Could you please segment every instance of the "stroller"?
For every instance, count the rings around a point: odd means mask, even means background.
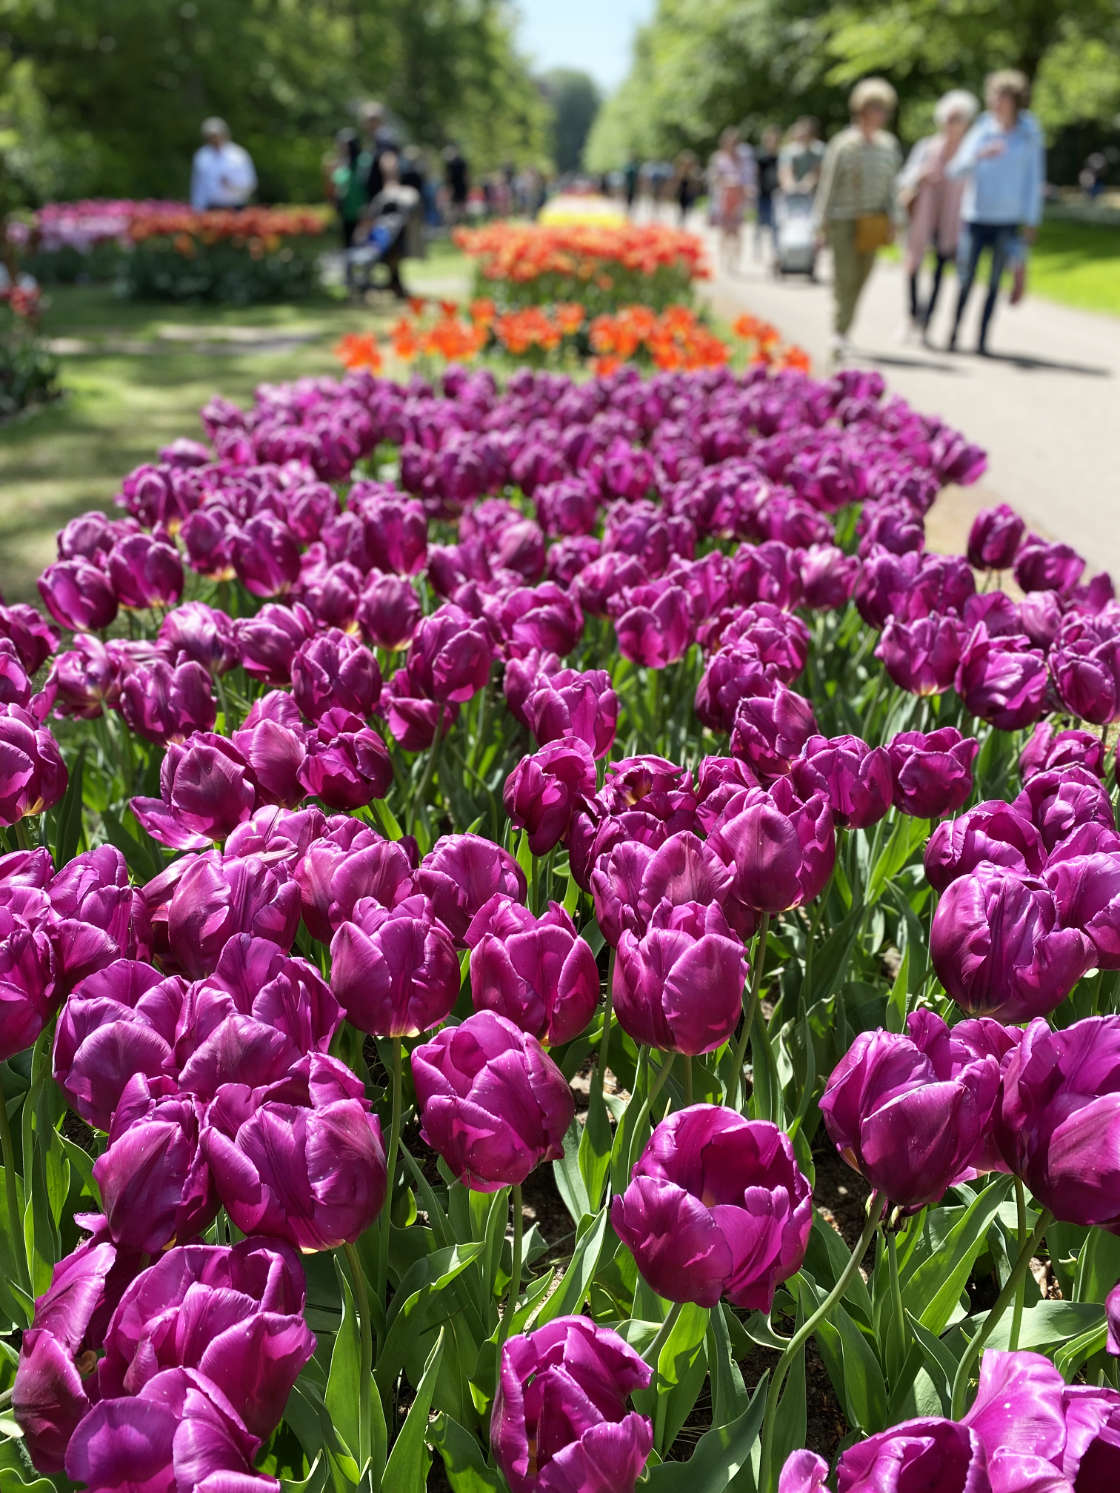
[[[775,207],[775,251],[774,268],[778,275],[803,274],[815,279],[816,247],[812,212],[814,200],[809,193],[788,194],[782,193],[777,199]]]
[[[400,262],[403,256],[409,217],[416,204],[404,195],[411,189],[398,188],[394,191],[383,191],[370,205],[370,215],[359,228],[355,242],[346,252],[346,279],[348,287],[364,292],[372,288],[374,269],[383,263],[389,271],[388,289],[402,299],[405,293],[400,281]]]

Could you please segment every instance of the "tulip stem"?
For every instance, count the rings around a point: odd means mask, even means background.
[[[369,1293],[364,1271],[355,1245],[347,1240],[343,1246],[358,1308],[360,1328],[359,1411],[359,1456],[364,1458],[371,1443],[370,1397],[372,1392],[373,1334]]]
[[[883,1236],[887,1253],[893,1312],[895,1321],[894,1334],[897,1370],[901,1368],[906,1356],[906,1323],[901,1290],[895,1233],[884,1227]]]
[[[0,1074],[0,1154],[4,1165],[5,1195],[11,1244],[21,1283],[28,1284],[26,1252],[17,1187],[17,1178],[13,1138],[7,1111],[7,1101],[2,1078]]]
[[[432,742],[420,783],[416,792],[415,802],[428,825],[427,798],[435,773],[443,731],[445,708],[441,705]]]
[[[603,1022],[596,1073],[600,1096],[602,1095],[606,1071],[613,1010],[613,980],[616,952],[612,947],[609,963],[605,994]]]
[[[684,1090],[686,1106],[691,1106],[694,1101],[694,1084],[693,1061],[692,1055],[686,1055],[684,1066]]]
[[[509,1334],[520,1293],[523,1267],[523,1201],[521,1184],[513,1184],[510,1189],[510,1201],[512,1244],[512,1264],[506,1304],[499,1327],[497,1343],[500,1370],[501,1349]]]
[[[668,1314],[658,1331],[652,1343],[643,1356],[647,1365],[653,1369],[656,1375],[660,1355],[676,1324],[683,1308],[683,1301],[674,1301],[671,1306]]]
[[[962,1414],[972,1368],[1008,1307],[1019,1294],[1032,1258],[1054,1218],[1045,1208],[1035,1229],[1022,1245],[1014,1266],[995,1303],[988,1313],[983,1324],[973,1338],[967,1342],[955,1374],[951,1396],[951,1418],[959,1420]]]
[[[730,1108],[737,1109],[747,1046],[760,1002],[760,992],[761,976],[765,955],[770,919],[770,913],[763,912],[761,917],[753,951],[753,964],[750,989],[742,1029],[734,1050],[734,1059],[730,1086],[727,1102]]]
[[[1008,1347],[1011,1351],[1017,1350],[1025,1301],[1026,1274],[1020,1281],[1015,1297]],[[1015,1177],[1015,1189],[1017,1216],[1017,1237],[1020,1241],[1027,1236],[1028,1226],[1027,1208],[1025,1188],[1021,1178]]]
[[[14,833],[18,848],[24,851],[29,851],[33,848],[31,838],[28,831],[25,818],[19,818],[14,825]]]
[[[860,1264],[882,1219],[887,1206],[882,1194],[876,1190],[869,1199],[867,1220],[860,1238],[848,1262],[834,1286],[825,1299],[794,1333],[786,1344],[776,1365],[767,1392],[763,1422],[760,1467],[758,1485],[759,1493],[773,1493],[772,1463],[776,1413],[782,1388],[796,1355],[844,1295]]]
[[[381,1223],[381,1262],[384,1273],[384,1287],[387,1302],[389,1285],[389,1247],[394,1184],[400,1145],[402,1097],[402,1039],[394,1036],[391,1040],[392,1047],[391,1107],[389,1141],[386,1158],[387,1180]]]

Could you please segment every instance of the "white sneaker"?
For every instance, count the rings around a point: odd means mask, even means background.
[[[832,337],[830,349],[832,362],[837,366],[850,358],[851,345],[845,336],[837,334]]]

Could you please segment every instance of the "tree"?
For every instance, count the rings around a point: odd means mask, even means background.
[[[579,69],[555,68],[546,73],[541,80],[542,89],[552,111],[551,134],[553,159],[557,170],[562,173],[573,172],[579,169],[582,163],[585,144],[602,101],[600,90],[589,74]]]
[[[30,141],[22,129],[17,171],[30,197],[53,195],[63,181],[69,194],[182,196],[201,121],[207,114],[220,114],[254,156],[265,200],[315,199],[321,192],[320,164],[336,130],[352,121],[362,98],[380,97],[417,144],[438,147],[455,137],[482,170],[504,159],[537,159],[544,154],[546,108],[514,43],[515,14],[506,0],[282,0],[0,0],[0,137],[7,121],[33,127]]]

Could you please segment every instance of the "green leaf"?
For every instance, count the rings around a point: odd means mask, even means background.
[[[597,1071],[592,1080],[587,1113],[578,1148],[578,1165],[587,1203],[586,1212],[597,1212],[603,1199],[603,1192],[611,1166],[612,1152],[623,1129],[621,1124],[617,1133],[612,1131],[600,1076]],[[632,1101],[627,1110],[639,1107]]]
[[[1059,1348],[1084,1333],[1101,1327],[1102,1309],[1099,1304],[1044,1300],[1024,1311],[1018,1341],[1018,1348],[1045,1352]],[[1009,1344],[1013,1313],[1008,1310],[997,1325],[985,1346],[996,1349],[1006,1349]],[[988,1313],[981,1313],[968,1320],[979,1331]]]
[[[381,1485],[391,1493],[425,1493],[431,1458],[427,1445],[428,1419],[445,1343],[446,1329],[442,1329],[427,1360],[413,1402],[385,1466]]]
[[[665,1462],[650,1472],[646,1486],[652,1493],[747,1493],[755,1486],[750,1464],[751,1453],[757,1442],[762,1422],[769,1376],[767,1372],[760,1380],[747,1408],[736,1419],[725,1425],[714,1427],[703,1435],[688,1462]]]
[[[887,1394],[882,1368],[870,1343],[841,1303],[836,1303],[827,1318],[818,1324],[816,1334],[831,1379],[846,1416],[852,1426],[865,1433],[881,1429],[886,1419]],[[829,1293],[815,1286],[803,1271],[799,1278],[807,1299],[804,1304],[806,1317],[817,1308]]]
[[[944,1342],[922,1326],[912,1313],[906,1311],[906,1323],[913,1341],[895,1387],[887,1417],[890,1423],[921,1416],[945,1416],[950,1413],[952,1385],[958,1363]]]
[[[464,1311],[464,1299],[456,1294],[450,1299],[446,1294],[453,1290],[460,1276],[479,1259],[485,1246],[475,1241],[469,1244],[436,1251],[414,1265],[402,1279],[393,1300],[389,1330],[375,1364],[375,1376],[384,1393],[396,1378],[417,1340],[438,1321],[443,1321],[457,1310]],[[478,1341],[485,1335],[475,1313],[473,1324]]]
[[[487,1466],[482,1450],[474,1436],[442,1410],[434,1419],[428,1429],[428,1442],[442,1458],[447,1479],[453,1493],[502,1493],[504,1485],[501,1475]]]
[[[333,1345],[324,1402],[337,1434],[360,1468],[364,1468],[370,1459],[370,1447],[361,1445],[359,1406],[363,1388],[360,1382],[360,1329],[350,1283],[337,1258],[335,1266],[342,1298],[342,1315]],[[368,1394],[370,1386],[364,1386]]]
[[[725,1302],[711,1311],[709,1322],[707,1354],[712,1396],[712,1419],[714,1425],[725,1425],[738,1418],[748,1406],[749,1397],[742,1374],[733,1352],[728,1324],[728,1319],[731,1309]]]
[[[941,1336],[960,1306],[960,1301],[975,1261],[985,1247],[987,1233],[1000,1207],[1008,1196],[1013,1185],[1010,1176],[1002,1176],[984,1188],[967,1208],[939,1247],[902,1281],[903,1299],[909,1309],[917,1315],[921,1325],[936,1336]]]
[[[563,1158],[553,1163],[553,1176],[560,1195],[574,1223],[578,1224],[582,1218],[593,1212],[580,1162],[580,1151],[583,1138],[584,1128],[577,1120],[573,1120],[563,1139]]]
[[[583,1221],[571,1259],[559,1286],[542,1309],[534,1325],[539,1326],[560,1316],[581,1311],[600,1261],[609,1221],[609,1209],[604,1207],[598,1215]]]

